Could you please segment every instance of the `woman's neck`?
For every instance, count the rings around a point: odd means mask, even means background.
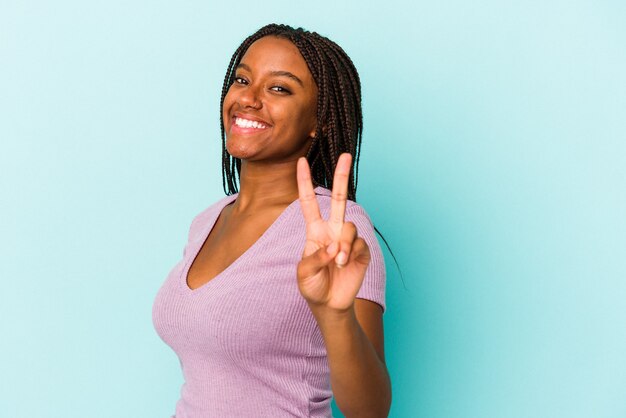
[[[260,209],[278,206],[286,207],[298,198],[298,190],[296,176],[296,160],[279,163],[259,163],[242,161],[240,176],[240,192],[232,208],[238,212],[245,211],[255,211]]]

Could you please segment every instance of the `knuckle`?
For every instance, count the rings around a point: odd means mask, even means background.
[[[313,200],[315,200],[315,194],[313,193],[305,193],[307,192],[300,194],[300,200],[305,202],[309,202]]]
[[[346,200],[347,200],[347,192],[339,191],[333,191],[331,195],[331,199],[335,201],[339,201],[342,202]]]
[[[345,230],[350,232],[351,233],[356,233],[357,230],[355,224],[352,222],[351,222],[347,221],[349,222],[344,222],[344,226],[343,226]]]
[[[343,217],[339,214],[334,214],[330,216],[330,222],[338,224],[341,223],[343,223]]]
[[[365,241],[361,238],[358,238],[355,240],[354,247],[361,251],[362,250],[367,251],[369,254],[369,247]]]
[[[349,222],[344,222],[342,230],[342,234],[343,234],[353,240],[358,236],[356,227],[353,223]]]

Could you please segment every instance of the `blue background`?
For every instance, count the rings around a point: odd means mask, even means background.
[[[207,1],[1,1],[0,6],[0,283],[0,416],[16,418],[59,417],[170,417],[182,382],[178,360],[152,329],[151,304],[160,284],[181,255],[191,218],[221,196],[218,98],[227,62],[241,40],[265,23],[282,22],[315,30],[342,44],[360,70],[363,87],[365,130],[358,198],[391,245],[401,265],[405,284],[388,258],[388,310],[385,316],[387,359],[393,383],[392,417],[591,417],[626,417],[626,56],[626,5],[617,1],[418,1],[348,2],[324,0],[300,4],[276,0],[212,4]]]

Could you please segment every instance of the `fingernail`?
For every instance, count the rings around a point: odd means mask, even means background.
[[[327,253],[331,255],[335,253],[337,249],[338,244],[336,243],[338,242],[332,242],[327,248]]]
[[[342,251],[337,256],[335,260],[338,265],[341,266],[345,265],[345,264],[347,260],[347,255],[346,253]]]

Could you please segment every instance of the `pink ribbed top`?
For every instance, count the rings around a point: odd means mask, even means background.
[[[182,260],[171,270],[155,299],[153,307],[153,322],[158,335],[178,354],[184,378],[180,399],[176,405],[176,418],[241,417],[331,417],[331,392],[326,352],[321,333],[306,303],[299,292],[296,281],[296,268],[302,254],[305,240],[305,225],[298,200],[290,204],[258,240],[228,268],[201,287],[191,291],[186,282],[187,273],[223,208],[236,199],[237,195],[225,197],[196,216],[192,222]],[[369,245],[372,257],[363,285],[357,297],[374,301],[384,308],[385,276],[384,260],[369,217],[358,204],[348,201],[345,220],[355,223],[359,234]],[[330,191],[319,186],[316,191],[322,216],[327,219],[330,206]]]

